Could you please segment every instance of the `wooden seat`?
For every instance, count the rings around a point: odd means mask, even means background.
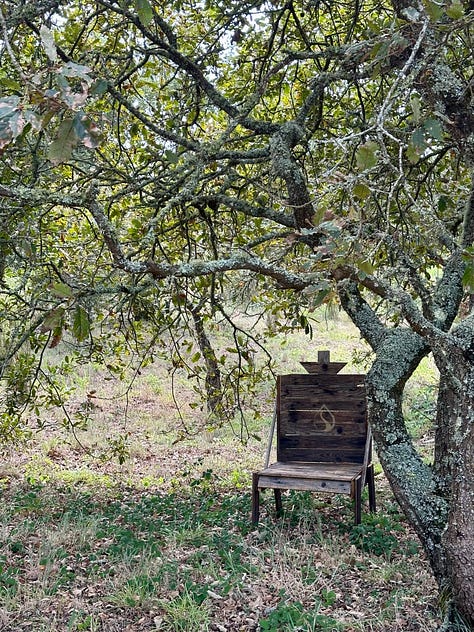
[[[252,490],[252,520],[256,525],[259,520],[260,490],[266,488],[274,489],[277,512],[282,510],[281,489],[289,489],[346,494],[355,500],[355,524],[361,522],[361,498],[363,487],[368,484],[370,511],[376,511],[374,473],[371,457],[372,442],[367,422],[364,375],[315,374],[286,374],[277,378],[276,424],[277,428],[277,462],[269,465],[270,444],[264,469],[253,473]]]

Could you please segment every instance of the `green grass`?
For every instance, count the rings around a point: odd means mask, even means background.
[[[0,563],[0,617],[19,622],[8,630],[22,630],[21,621],[29,621],[43,630],[115,630],[122,620],[133,629],[153,630],[158,620],[163,630],[201,631],[219,622],[236,621],[245,630],[377,630],[396,629],[401,610],[418,622],[418,630],[433,630],[436,620],[431,611],[433,583],[426,565],[420,558],[400,514],[389,511],[393,505],[386,490],[381,495],[382,511],[375,517],[365,515],[361,526],[351,527],[352,505],[344,498],[336,497],[330,502],[307,493],[289,493],[285,498],[285,515],[275,521],[270,497],[265,499],[260,529],[254,529],[249,521],[250,493],[217,484],[213,486],[184,484],[180,491],[145,491],[132,488],[65,485],[62,480],[39,483],[18,483],[4,489],[0,523],[4,538]],[[49,622],[53,610],[56,622]]]

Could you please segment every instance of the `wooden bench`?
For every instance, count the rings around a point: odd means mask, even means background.
[[[374,473],[371,457],[372,442],[367,422],[364,375],[340,375],[324,371],[321,364],[311,368],[319,373],[282,375],[277,378],[276,424],[277,428],[277,462],[269,465],[269,457],[272,439],[271,435],[264,469],[253,473],[252,488],[252,520],[256,525],[259,520],[260,490],[266,488],[274,489],[277,514],[282,512],[281,489],[289,489],[346,494],[355,500],[355,524],[361,523],[361,497],[364,486],[368,485],[370,510],[376,512]]]

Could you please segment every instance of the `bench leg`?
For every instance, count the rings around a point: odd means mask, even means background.
[[[276,507],[276,512],[277,516],[281,516],[283,512],[282,501],[281,490],[276,488],[274,490],[275,503]]]
[[[376,513],[376,504],[374,468],[371,464],[367,469],[367,481],[369,497],[369,508],[372,513]]]
[[[355,521],[355,525],[361,524],[361,510],[362,482],[360,475],[354,482],[354,501]]]
[[[259,474],[254,472],[252,476],[252,523],[257,525],[259,521],[259,512],[260,496],[260,492],[258,486]]]

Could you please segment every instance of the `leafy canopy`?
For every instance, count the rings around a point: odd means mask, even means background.
[[[133,346],[143,354],[164,343],[164,331],[189,331],[197,342],[189,347],[197,372],[208,377],[216,361],[199,332],[199,323],[209,330],[218,319],[231,323],[233,304],[255,315],[271,311],[309,330],[308,316],[318,305],[336,302],[338,285],[352,279],[376,296],[389,300],[383,314],[396,325],[404,320],[399,291],[417,299],[426,318],[436,321],[441,301],[433,297],[446,264],[462,252],[465,284],[473,289],[473,251],[460,232],[472,158],[472,14],[459,2],[413,4],[372,0],[354,3],[119,0],[15,2],[7,0],[1,6],[0,149],[3,153],[1,189],[2,309],[12,343],[4,345],[5,368],[27,339],[38,349],[59,344],[71,332],[82,353],[104,358],[107,352]],[[220,370],[227,372],[236,394],[230,409],[238,402],[240,376],[259,376],[249,359],[261,341],[255,333],[248,339],[234,322],[237,363],[222,354]],[[150,325],[153,345],[141,325]],[[120,341],[112,335],[132,331]],[[179,364],[183,355],[180,350],[172,361]]]

